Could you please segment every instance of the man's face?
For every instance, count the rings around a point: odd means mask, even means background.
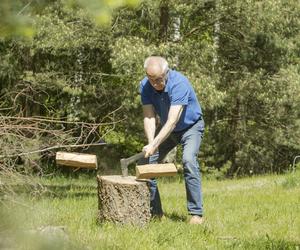
[[[153,87],[154,89],[158,91],[162,91],[165,87],[166,80],[167,74],[167,72],[160,74],[154,74],[150,72],[146,72],[148,78],[150,83]]]

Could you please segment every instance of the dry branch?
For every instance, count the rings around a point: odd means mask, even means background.
[[[0,143],[0,159],[7,162],[7,158],[22,156],[28,156],[28,155],[41,153],[52,150],[64,148],[89,147],[92,146],[106,145],[103,141],[99,142],[99,139],[106,135],[104,134],[99,134],[100,127],[113,128],[116,122],[101,124],[103,123],[96,123],[76,122],[64,121],[56,119],[52,119],[47,117],[34,117],[0,116],[0,133],[2,141]],[[108,128],[106,132],[107,134],[110,130]]]

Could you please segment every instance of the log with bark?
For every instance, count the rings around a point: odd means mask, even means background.
[[[108,221],[120,224],[129,224],[143,226],[147,224],[150,220],[151,215],[150,212],[150,191],[147,181],[136,181],[136,177],[132,176],[123,177],[118,175],[112,175],[110,176],[97,176],[98,186],[99,215],[99,221],[102,222]]]

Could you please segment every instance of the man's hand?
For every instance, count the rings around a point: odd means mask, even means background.
[[[175,127],[181,115],[183,109],[183,105],[174,105],[170,107],[168,115],[168,119],[156,137],[153,139],[155,131],[155,126],[154,113],[150,110],[153,109],[152,105],[144,105],[144,126],[148,139],[149,144],[145,146],[144,145],[143,152],[145,152],[145,158],[146,158],[152,155],[157,151],[159,146],[169,135],[173,130]],[[149,120],[145,114],[145,112],[149,113],[150,118]],[[150,119],[152,120],[152,126],[149,126],[150,123]]]
[[[144,146],[142,151],[145,152],[145,158],[147,158],[154,154],[157,150],[157,147],[156,147],[151,143],[147,145],[145,146]]]

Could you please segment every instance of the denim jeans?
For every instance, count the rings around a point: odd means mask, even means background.
[[[186,193],[187,201],[187,209],[190,214],[203,216],[203,201],[202,197],[201,176],[198,162],[197,158],[203,136],[204,130],[204,121],[201,119],[192,126],[185,130],[178,132],[172,132],[169,136],[159,147],[158,153],[152,155],[149,159],[149,164],[153,164],[162,162],[162,161],[168,153],[172,149],[179,144],[181,144],[183,148],[183,155],[182,159],[185,182]],[[151,212],[152,216],[158,215],[159,216],[163,214],[160,197],[159,191],[157,186],[157,182],[154,178],[150,182],[150,189],[151,195],[150,200]]]

